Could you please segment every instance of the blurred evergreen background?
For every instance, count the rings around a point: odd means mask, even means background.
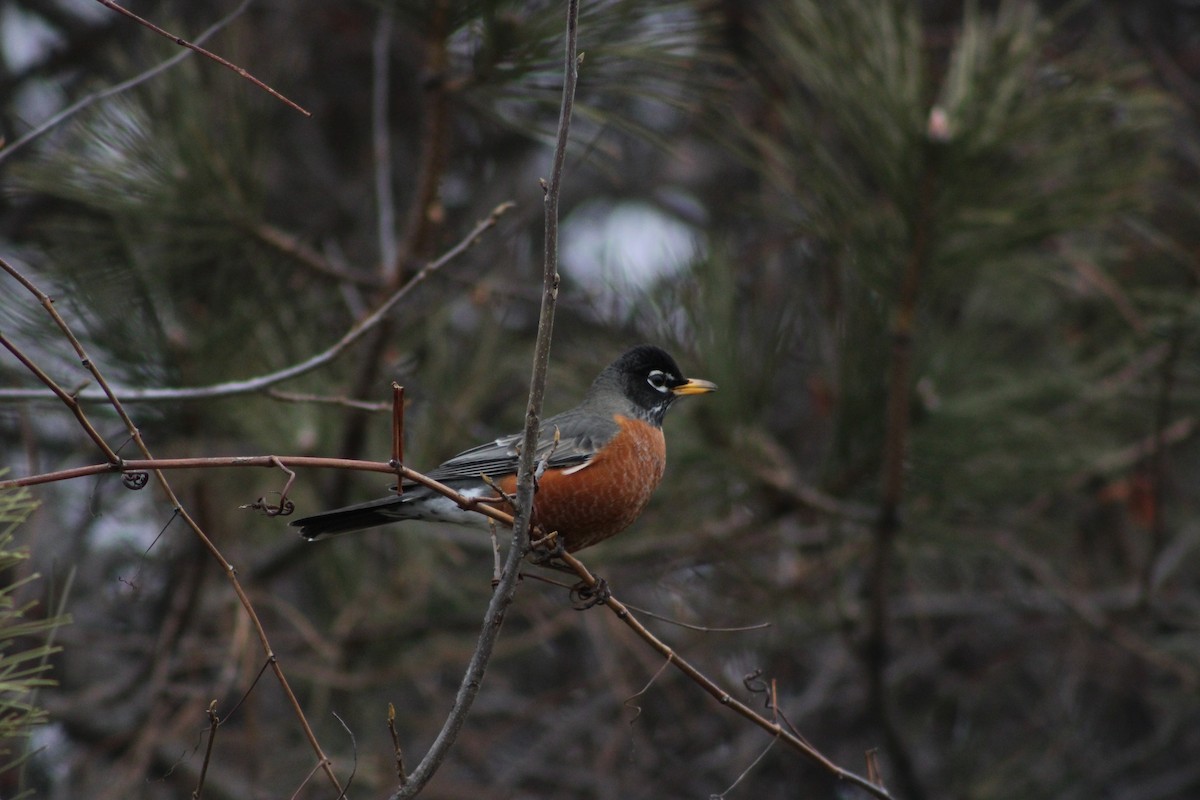
[[[623,600],[694,626],[771,625],[729,634],[648,622],[674,648],[756,706],[743,677],[776,682],[781,710],[816,747],[855,772],[876,747],[886,784],[898,798],[1179,798],[1200,796],[1200,451],[1196,440],[1200,374],[1200,11],[1193,2],[603,1],[582,3],[580,85],[563,194],[562,277],[546,411],[571,406],[597,371],[627,345],[649,340],[672,350],[686,374],[717,381],[720,393],[680,404],[668,420],[669,472],[646,515],[627,533],[582,555]],[[129,7],[182,36],[225,56],[313,112],[308,119],[214,63],[192,55],[118,93],[111,90],[183,52],[168,41],[88,0],[10,0],[0,7],[0,254],[48,290],[110,380],[125,389],[196,387],[270,373],[321,351],[505,200],[517,205],[468,252],[415,289],[379,329],[331,364],[260,394],[129,406],[155,455],[309,454],[387,460],[390,415],[343,402],[387,403],[393,379],[407,387],[407,462],[416,469],[521,425],[540,287],[543,194],[560,95],[564,6],[545,2],[130,2]],[[153,488],[133,494],[113,476],[37,487],[41,507],[15,533],[33,556],[5,568],[19,602],[74,616],[58,633],[29,760],[0,778],[1,795],[175,798],[196,787],[213,698],[222,717],[204,797],[292,797],[314,756],[263,662],[264,656],[222,574]],[[276,473],[231,470],[170,473],[181,499],[238,570],[288,677],[351,796],[382,796],[396,786],[386,707],[391,702],[411,766],[438,730],[477,636],[493,570],[489,542],[457,529],[378,530],[306,546],[284,522],[238,508],[283,485]],[[524,582],[475,710],[426,797],[859,797],[779,745],[748,770],[770,741],[669,669],[604,609],[575,612],[562,589]],[[40,385],[7,352],[0,360],[0,463],[16,476],[102,460],[60,403],[28,397]],[[71,390],[88,377],[37,303],[7,278],[0,296],[0,328]],[[380,495],[389,482],[378,475],[302,471],[292,493],[300,514]],[[119,446],[125,429],[107,408],[90,405],[103,433]],[[89,96],[85,107],[39,134],[41,124]],[[316,778],[298,796],[336,795]]]

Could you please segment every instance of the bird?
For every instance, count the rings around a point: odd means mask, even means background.
[[[558,544],[570,553],[592,546],[626,529],[640,516],[662,478],[667,460],[662,424],[666,412],[679,397],[715,392],[717,385],[707,380],[683,377],[675,360],[661,347],[645,344],[628,349],[600,372],[577,407],[546,418],[540,427],[535,460],[543,469],[536,483],[533,520],[547,534],[555,532]],[[406,520],[419,520],[487,526],[487,518],[424,486],[404,481],[401,493],[304,517],[291,523],[308,541]],[[517,432],[462,451],[426,474],[469,498],[479,498],[511,513],[522,434]]]

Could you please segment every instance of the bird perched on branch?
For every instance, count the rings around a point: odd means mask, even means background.
[[[540,428],[536,459],[545,466],[536,486],[533,520],[548,533],[557,531],[558,541],[569,553],[592,545],[623,531],[641,514],[662,477],[667,459],[662,424],[665,413],[678,397],[713,392],[717,385],[705,380],[684,378],[674,359],[661,348],[645,344],[627,350],[599,374],[577,407],[545,419]],[[461,508],[452,500],[424,486],[405,482],[403,493],[325,512],[292,522],[308,540],[406,520],[440,521],[486,526],[486,517]],[[427,474],[468,497],[484,499],[511,513],[511,505],[496,489],[511,497],[515,491],[521,434],[512,434],[459,453]]]

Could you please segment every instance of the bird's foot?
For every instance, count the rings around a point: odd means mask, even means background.
[[[603,605],[612,595],[607,582],[604,578],[596,577],[593,585],[581,580],[571,588],[570,595],[573,606],[576,610],[586,610],[597,605]]]
[[[558,568],[562,566],[561,560],[557,561],[567,552],[556,530],[536,538],[531,539],[530,546],[530,559],[533,564],[540,566],[546,566]]]

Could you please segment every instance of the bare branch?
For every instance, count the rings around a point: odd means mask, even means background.
[[[842,768],[777,721],[768,719],[735,698],[648,630],[633,614],[630,608],[622,603],[606,588],[603,604],[643,640],[720,703],[764,730],[814,762],[841,780],[854,785],[882,800],[886,800],[892,796],[883,786]],[[573,570],[590,587],[600,587],[600,582],[581,561],[564,552],[560,557],[569,569]]]
[[[134,77],[110,87],[87,95],[39,124],[6,146],[0,148],[0,163],[12,156],[24,147],[93,104],[119,94],[144,83],[180,63],[192,54],[193,50],[185,50]],[[201,44],[226,27],[247,9],[252,0],[244,0],[238,7],[204,31],[195,40],[195,44]]]
[[[332,762],[324,753],[286,677],[254,607],[237,577],[235,568],[225,557],[181,502],[161,470],[153,466],[154,458],[135,424],[93,360],[89,357],[70,327],[54,306],[53,300],[13,267],[0,258],[0,266],[38,299],[77,354],[84,367],[88,370],[123,423],[136,446],[150,465],[147,469],[151,471],[174,512],[184,521],[206,550],[218,563],[253,627],[277,681],[290,704],[307,740],[317,757],[319,768],[323,770],[331,784],[340,792],[342,787],[332,769]],[[68,403],[85,431],[94,431],[82,410],[73,400]],[[112,460],[101,468],[108,471],[126,471],[121,460],[112,455]],[[268,463],[276,467],[280,466],[279,460],[269,456]],[[112,453],[111,448],[105,447],[107,455]]]
[[[211,759],[216,733],[220,723],[220,719],[216,712],[217,700],[212,700],[206,712],[210,723],[206,748],[200,771],[196,789],[192,793],[193,800],[201,800],[206,775]]]
[[[329,363],[381,322],[392,308],[432,275],[474,245],[482,234],[496,225],[500,217],[514,206],[512,202],[506,202],[497,206],[488,217],[480,222],[461,240],[440,257],[425,266],[370,314],[358,322],[337,342],[327,349],[303,361],[278,371],[245,380],[225,382],[204,387],[149,389],[120,388],[115,390],[124,403],[193,400],[206,399],[258,392],[283,381],[297,377]],[[48,391],[0,389],[0,401],[53,399],[55,395]],[[80,401],[104,401],[108,396],[101,390],[84,390],[73,395]],[[28,283],[14,267],[0,258],[0,267],[23,283]]]
[[[123,472],[127,473],[179,469],[229,468],[244,467],[287,468],[326,468],[377,472],[392,475],[399,473],[402,478],[418,483],[453,500],[463,509],[478,512],[511,528],[514,521],[512,516],[479,499],[465,496],[445,485],[407,467],[398,468],[393,463],[334,458],[265,455],[261,456],[235,456],[196,458],[124,460],[116,464],[110,463],[85,466],[0,481],[0,490],[22,486],[30,486],[107,473]]]
[[[274,97],[307,117],[311,117],[311,113],[252,75],[243,68],[195,44],[168,32],[134,13],[122,7],[111,0],[96,0],[101,4],[133,20],[163,37],[167,38],[179,45],[210,59],[232,71],[270,94]]]
[[[267,223],[247,225],[245,229],[264,244],[308,267],[316,272],[338,280],[373,289],[379,289],[382,283],[376,276],[345,268],[335,264],[293,235]]]
[[[514,597],[520,572],[518,568],[530,549],[529,534],[533,508],[535,459],[559,283],[557,249],[559,188],[568,140],[577,74],[577,37],[579,0],[569,0],[567,12],[564,77],[559,126],[551,176],[545,195],[545,238],[543,292],[517,480],[517,500],[512,539],[504,566],[488,607],[477,645],[463,677],[451,711],[429,751],[409,776],[409,780],[393,796],[393,800],[415,797],[437,770],[454,742],[477,695],[506,612]]]

